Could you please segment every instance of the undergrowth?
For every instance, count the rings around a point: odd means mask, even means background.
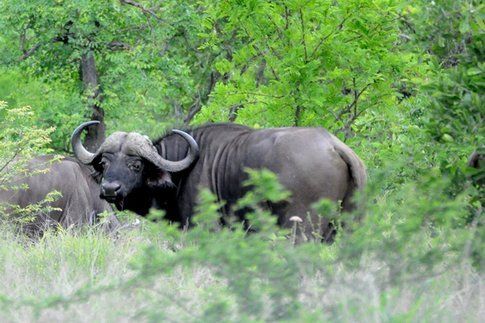
[[[313,242],[293,245],[290,230],[282,230],[275,226],[273,217],[257,206],[261,200],[285,198],[285,194],[278,194],[279,185],[269,173],[252,171],[250,182],[260,194],[246,195],[243,205],[254,205],[253,219],[258,219],[259,228],[250,233],[238,221],[224,227],[219,224],[218,205],[210,192],[202,190],[193,229],[182,231],[169,223],[144,221],[136,229],[120,231],[117,238],[107,236],[95,228],[50,231],[35,243],[5,227],[1,228],[0,258],[1,270],[0,317],[3,321],[64,320],[84,322],[129,320],[158,321],[271,321],[275,320],[302,321],[328,320],[333,321],[478,321],[483,313],[483,242],[480,232],[482,214],[476,214],[476,221],[467,222],[468,202],[472,193],[467,191],[451,200],[443,191],[446,181],[429,175],[414,185],[407,185],[381,196],[379,181],[386,174],[375,174],[366,192],[359,197],[364,217],[348,230],[341,230],[332,245]]]

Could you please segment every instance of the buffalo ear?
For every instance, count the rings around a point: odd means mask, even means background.
[[[96,172],[98,172],[102,173],[103,171],[103,166],[100,164],[102,156],[100,155],[98,156],[96,156],[91,163],[90,166],[93,167]]]
[[[94,180],[99,184],[101,182],[103,174],[103,168],[101,164],[99,163],[101,159],[101,157],[96,157],[90,165],[87,165],[88,169],[91,171],[91,175]]]
[[[154,172],[151,172],[147,178],[146,182],[149,187],[154,188],[162,188],[173,187],[174,185],[171,179],[171,177],[169,173],[161,170],[158,170]]]

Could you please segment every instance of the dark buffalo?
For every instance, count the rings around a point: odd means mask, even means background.
[[[260,169],[265,168],[276,173],[280,181],[292,194],[289,202],[270,206],[272,210],[278,217],[278,223],[284,227],[292,226],[290,218],[295,215],[303,219],[302,228],[306,237],[311,237],[316,225],[321,228],[319,235],[327,236],[331,230],[328,220],[322,224],[310,205],[323,198],[341,202],[344,210],[352,209],[351,199],[355,191],[363,187],[366,181],[366,172],[363,163],[353,151],[337,138],[321,128],[284,128],[257,130],[234,124],[212,124],[195,128],[186,132],[175,130],[154,142],[137,133],[116,132],[109,137],[95,153],[88,152],[81,144],[80,135],[84,128],[97,122],[88,122],[77,128],[72,135],[72,144],[75,155],[82,163],[93,166],[102,176],[101,197],[113,203],[120,209],[129,209],[141,215],[146,215],[152,206],[166,210],[169,219],[189,224],[197,199],[198,190],[202,187],[208,188],[222,201],[226,202],[223,213],[229,213],[235,201],[245,194],[248,188],[242,184],[247,177],[246,168]]]
[[[468,166],[473,168],[480,169],[485,167],[485,155],[479,153],[478,150],[476,150],[472,152],[472,153],[469,157],[467,162]]]
[[[24,229],[28,234],[33,236],[41,234],[46,227],[60,225],[65,228],[87,224],[93,224],[98,220],[98,215],[104,212],[114,213],[112,207],[104,200],[99,197],[99,185],[92,176],[93,172],[89,167],[81,164],[75,158],[65,158],[57,160],[52,156],[40,156],[29,161],[27,168],[30,174],[23,178],[19,177],[10,184],[17,186],[26,184],[27,188],[7,190],[0,190],[0,203],[8,206],[7,213],[15,213],[14,205],[24,208],[32,204],[42,202],[49,192],[58,191],[62,196],[46,204],[51,209],[35,214],[35,220],[24,225]],[[116,229],[119,225],[117,218],[112,214],[104,226],[109,231]]]
[[[467,164],[469,167],[477,169],[470,176],[470,177],[473,183],[477,186],[483,188],[485,185],[485,155],[483,152],[483,148],[479,149],[481,150],[476,150],[469,156]]]

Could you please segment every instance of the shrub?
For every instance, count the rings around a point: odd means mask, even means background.
[[[0,194],[6,191],[13,191],[26,188],[21,179],[30,176],[46,172],[49,165],[41,165],[34,170],[28,170],[27,165],[30,159],[41,152],[45,153],[50,151],[46,147],[50,142],[49,136],[54,128],[43,129],[37,128],[33,123],[35,117],[30,107],[13,108],[9,108],[4,100],[0,102]],[[30,222],[41,214],[47,214],[52,208],[48,204],[59,197],[58,193],[52,192],[43,201],[21,208],[15,205],[0,204],[0,218],[2,222],[13,223],[11,222],[26,223]],[[7,207],[9,208],[7,217]]]

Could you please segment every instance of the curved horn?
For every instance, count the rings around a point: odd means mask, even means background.
[[[82,132],[86,127],[101,123],[98,121],[89,121],[82,124],[75,129],[71,137],[71,143],[74,154],[76,158],[84,164],[90,164],[97,155],[86,150],[82,144],[80,136]]]
[[[193,162],[193,161],[197,159],[199,155],[199,148],[197,143],[194,138],[187,133],[181,130],[173,129],[172,132],[177,134],[184,138],[188,142],[189,146],[189,150],[186,157],[179,161],[170,161],[164,158],[157,154],[157,166],[162,169],[169,172],[178,172],[183,170],[189,167]]]

